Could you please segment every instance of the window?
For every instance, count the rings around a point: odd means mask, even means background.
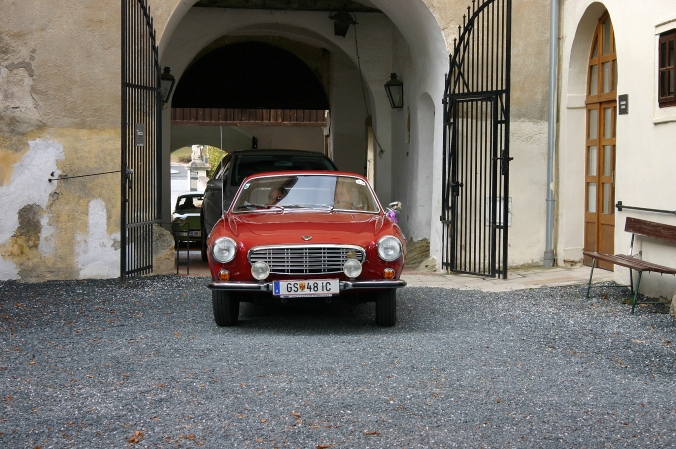
[[[676,29],[660,34],[659,42],[659,49],[658,60],[659,64],[658,81],[658,98],[660,107],[672,106],[676,106],[676,91],[675,87],[676,81],[676,70],[675,66],[676,52]]]

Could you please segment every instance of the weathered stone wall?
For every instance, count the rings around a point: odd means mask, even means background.
[[[0,5],[0,145],[0,200],[3,212],[0,222],[0,279],[19,279],[27,281],[97,277],[115,277],[119,275],[120,174],[109,174],[49,182],[51,177],[76,176],[119,170],[120,138],[120,4],[109,0],[91,0],[86,3],[70,0],[27,0],[17,1],[1,0]]]

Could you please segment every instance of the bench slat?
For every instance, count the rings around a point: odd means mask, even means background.
[[[631,233],[638,234],[652,238],[653,238],[676,243],[676,226],[639,219],[627,216],[625,224],[625,231]]]

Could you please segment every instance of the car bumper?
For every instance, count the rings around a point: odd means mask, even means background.
[[[339,292],[354,290],[378,290],[394,288],[401,288],[407,285],[406,281],[402,280],[386,280],[358,281],[339,281]],[[273,282],[213,282],[208,284],[208,288],[215,290],[247,292],[273,292]]]

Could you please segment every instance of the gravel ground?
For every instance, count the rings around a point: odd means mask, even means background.
[[[243,304],[237,328],[219,328],[214,324],[207,278],[157,277],[135,280],[123,287],[116,281],[64,281],[35,284],[0,283],[0,335],[2,343],[0,366],[0,446],[4,448],[66,447],[355,448],[538,447],[675,447],[676,443],[676,322],[659,306],[640,307],[630,316],[626,290],[603,287],[587,301],[584,286],[549,288],[503,293],[408,287],[399,291],[399,323],[391,329],[374,326],[374,305],[258,306]]]

